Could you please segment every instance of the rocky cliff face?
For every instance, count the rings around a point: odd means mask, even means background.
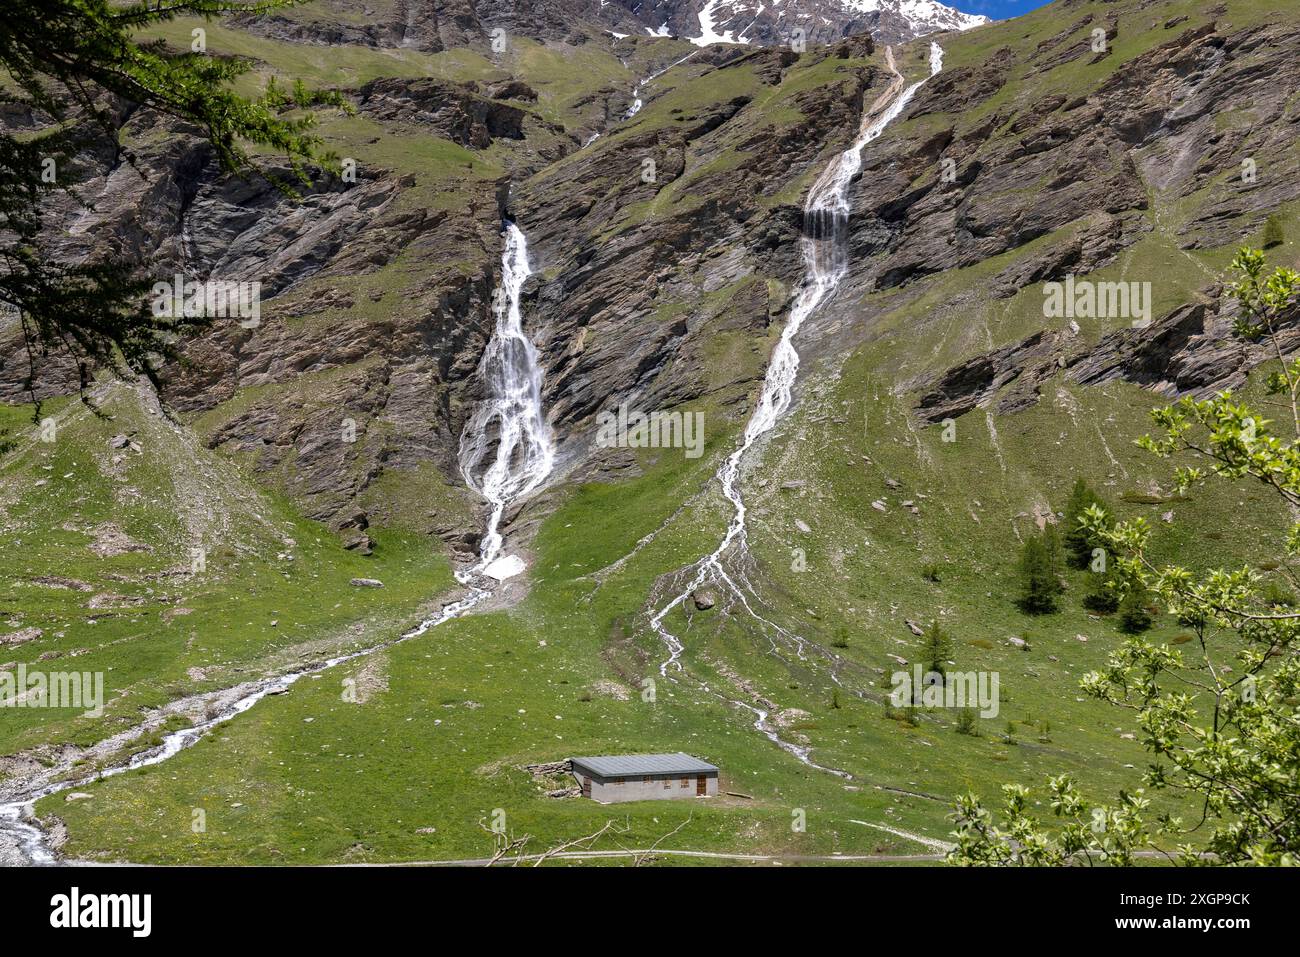
[[[747,0],[616,0],[633,15],[648,33],[690,39],[693,43],[732,42],[785,47],[798,40],[810,43],[828,43],[858,33],[869,33],[880,42],[901,42],[936,32],[967,29],[989,22],[987,17],[969,14],[932,0],[791,0],[776,4]]]
[[[669,40],[602,37],[614,5],[539,2],[528,9],[399,0],[371,11],[340,0],[239,22],[267,59],[321,42],[392,48],[419,57],[419,75],[375,75],[389,59],[364,61],[370,78],[347,87],[356,113],[326,122],[326,141],[358,162],[354,180],[322,176],[299,202],[266,185],[221,177],[201,141],[164,119],[122,105],[116,141],[102,136],[78,159],[81,188],[94,207],[56,210],[58,256],[129,255],[152,275],[260,281],[264,314],[255,329],[224,321],[184,347],[185,362],[167,370],[165,400],[213,447],[243,458],[267,484],[287,492],[308,515],[353,531],[393,521],[459,540],[474,533],[454,456],[491,324],[490,298],[499,273],[501,217],[514,217],[529,236],[536,275],[525,290],[526,316],[546,363],[545,400],[562,447],[562,478],[611,473],[627,464],[616,452],[591,448],[592,416],[625,400],[650,409],[703,401],[739,421],[800,276],[801,202],[816,170],[853,138],[864,103],[888,82],[877,49],[865,35],[806,50],[763,49],[758,25],[754,45],[699,48]],[[945,39],[951,63],[914,97],[905,119],[868,147],[851,196],[851,270],[835,300],[811,322],[800,346],[809,358],[841,356],[863,341],[882,341],[898,389],[915,394],[920,418],[931,421],[987,404],[1020,409],[1059,370],[1081,383],[1117,376],[1179,392],[1235,381],[1252,357],[1222,352],[1206,305],[1172,309],[1149,329],[1118,333],[1051,326],[993,332],[989,318],[1031,303],[1043,280],[1122,266],[1160,280],[1154,246],[1189,268],[1194,253],[1251,237],[1268,213],[1300,198],[1295,138],[1300,32],[1293,24],[1163,18],[1159,3],[1071,4],[994,43]],[[468,71],[458,51],[503,17],[535,39]],[[41,365],[36,394],[48,396],[76,387],[56,355]],[[928,43],[896,50],[909,79],[925,75]],[[21,363],[6,363],[0,398],[22,399]],[[892,315],[910,326],[904,339],[888,331]],[[5,116],[9,126],[39,125],[40,117]],[[640,8],[642,20],[667,14],[663,4]],[[646,106],[627,118],[635,87]],[[1262,174],[1242,179],[1243,157]]]
[[[524,4],[494,0],[390,0],[372,5],[346,0],[326,0],[303,7],[241,16],[232,21],[245,31],[273,39],[317,45],[351,44],[435,53],[451,49],[489,47],[493,30],[536,39],[582,41],[599,32],[603,23],[617,23],[603,15],[600,0],[533,0]]]
[[[270,38],[317,45],[348,44],[411,49],[433,53],[456,48],[490,48],[493,33],[576,43],[607,35],[676,37],[702,46],[713,42],[788,47],[794,42],[828,43],[862,32],[884,42],[902,42],[936,32],[969,29],[989,22],[987,17],[969,14],[934,0],[791,0],[775,5],[754,0],[537,0],[522,4],[500,0],[398,0],[361,8],[348,0],[326,0],[301,9],[243,16],[236,20],[242,29]]]
[[[947,269],[971,266],[1047,236],[1031,253],[990,274],[984,294],[1004,302],[1028,289],[1041,302],[1041,283],[1111,267],[1155,242],[1153,226],[1167,245],[1183,251],[1230,246],[1259,231],[1270,214],[1300,197],[1294,142],[1295,108],[1287,91],[1296,71],[1289,64],[1300,47],[1300,31],[1290,25],[1270,25],[1235,31],[1214,23],[1187,29],[1171,22],[1172,37],[1118,67],[1087,97],[1058,92],[1024,101],[1022,109],[998,109],[965,131],[913,139],[910,192],[902,175],[876,177],[857,208],[864,210],[860,247],[878,263],[863,280],[881,287],[908,284],[937,263]],[[1064,368],[1067,377],[1086,384],[1121,377],[1172,395],[1236,386],[1264,355],[1230,339],[1228,319],[1217,312],[1221,288],[1203,278],[1193,284],[1192,304],[1181,302],[1148,327],[1115,332],[1090,345],[1062,320],[1042,319],[1047,329],[1015,344],[985,353],[946,371],[919,402],[924,415],[932,419],[994,401],[1011,411],[1034,399],[1044,378]],[[921,92],[914,115],[922,116],[947,99],[970,109],[998,84],[989,67],[975,72],[954,70]],[[1128,269],[1127,278],[1159,288],[1170,278],[1155,266]],[[946,185],[940,176],[914,175],[941,157],[953,159],[955,180]],[[1055,62],[1070,43],[1065,38],[1036,50],[1032,61]],[[1247,104],[1258,125],[1223,121],[1233,106]],[[1265,78],[1275,68],[1288,78],[1280,87]]]
[[[862,59],[871,52],[871,41],[862,38],[825,49],[806,62],[785,51],[759,51],[718,66],[695,66],[721,83],[735,83],[740,93],[696,110],[676,112],[671,124],[620,134],[521,185],[511,201],[553,280],[538,283],[535,295],[553,417],[569,436],[583,437],[589,418],[606,405],[631,400],[647,408],[671,407],[710,393],[734,402],[764,366],[767,333],[788,305],[789,289],[799,278],[800,197],[796,189],[831,148],[844,146],[855,130],[865,92],[878,76]],[[736,336],[739,365],[719,366],[707,358],[710,343]],[[835,81],[812,89],[794,91],[801,73],[821,68]],[[777,120],[766,100],[775,96],[798,115],[793,121]],[[641,177],[647,158],[655,163],[652,183]]]

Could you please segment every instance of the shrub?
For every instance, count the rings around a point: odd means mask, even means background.
[[[1108,570],[1104,573],[1093,572],[1089,574],[1089,589],[1081,602],[1086,609],[1102,614],[1112,614],[1118,609],[1120,602],[1119,594],[1114,585],[1116,580],[1113,572]]]
[[[1153,623],[1153,617],[1148,606],[1148,598],[1144,590],[1139,588],[1132,588],[1119,604],[1119,625],[1122,631],[1128,634],[1139,634],[1149,629]]]
[[[1283,608],[1293,608],[1296,604],[1296,595],[1279,582],[1275,580],[1269,580],[1261,591],[1261,599],[1267,604]]]
[[[1285,243],[1285,237],[1284,232],[1280,218],[1275,214],[1269,216],[1266,220],[1263,235],[1262,247],[1266,249]]]
[[[956,726],[957,733],[974,737],[979,737],[978,723],[978,719],[974,710],[970,708],[963,708],[958,715]]]

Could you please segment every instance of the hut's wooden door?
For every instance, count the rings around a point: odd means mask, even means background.
[[[581,780],[581,795],[586,798],[591,798],[591,781],[590,777],[584,775]]]
[[[702,796],[707,794],[707,779],[705,775],[699,775],[697,779],[697,786],[696,790],[697,796]]]

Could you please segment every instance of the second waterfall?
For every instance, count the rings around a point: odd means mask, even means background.
[[[667,616],[707,581],[722,586],[745,612],[795,647],[802,658],[806,641],[758,613],[749,599],[754,593],[742,571],[732,573],[723,561],[730,551],[747,552],[747,511],[740,487],[740,469],[747,453],[762,436],[772,430],[790,404],[799,366],[799,356],[792,342],[806,319],[833,293],[848,269],[849,186],[861,169],[861,151],[898,117],[925,80],[906,86],[894,63],[892,49],[886,48],[887,63],[897,79],[874,111],[868,111],[851,146],[831,160],[812,186],[805,203],[802,244],[805,275],[792,303],[789,318],[771,357],[756,407],[747,423],[741,443],[723,462],[716,476],[733,512],[726,531],[715,550],[688,568],[689,582],[651,616],[650,627],[667,647],[670,656],[660,664],[660,674],[667,676],[670,669],[681,672],[684,644],[666,625]],[[733,702],[759,715],[755,726],[782,747],[814,767],[807,749],[784,742],[766,722],[766,712],[738,701]],[[929,56],[930,77],[942,69],[943,49],[932,42]]]

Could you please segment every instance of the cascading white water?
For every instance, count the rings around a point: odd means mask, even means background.
[[[519,559],[497,561],[502,544],[500,524],[506,505],[534,491],[550,473],[555,463],[555,446],[544,418],[541,399],[542,372],[536,348],[523,331],[520,299],[523,285],[531,274],[525,236],[515,223],[506,221],[501,283],[492,303],[496,319],[494,334],[480,362],[479,373],[489,389],[489,396],[477,406],[466,425],[460,441],[460,464],[467,483],[489,503],[489,514],[480,547],[480,562],[474,569],[494,577],[507,577],[523,569]]]
[[[643,107],[643,100],[640,95],[641,89],[647,84],[666,73],[674,67],[693,57],[698,51],[694,51],[689,54],[661,69],[650,74],[636,84],[632,93],[633,101],[623,116],[624,121],[630,119],[637,115]]]
[[[525,236],[513,222],[506,221],[501,281],[494,298],[495,329],[478,368],[490,392],[467,421],[460,443],[462,469],[469,485],[490,503],[477,563],[455,574],[468,593],[398,638],[250,685],[248,691],[209,720],[165,736],[161,744],[117,765],[87,776],[37,787],[0,806],[0,847],[9,846],[30,864],[52,864],[57,860],[42,831],[33,821],[35,801],[130,770],[160,764],[203,739],[212,729],[249,710],[266,696],[282,693],[302,678],[371,654],[420,635],[470,610],[492,594],[480,576],[503,579],[524,570],[522,562],[515,557],[497,558],[503,541],[499,526],[507,505],[537,489],[554,467],[555,447],[544,418],[541,401],[542,373],[535,345],[522,333],[521,291],[530,273]]]
[[[740,446],[729,455],[716,474],[723,494],[733,507],[731,521],[717,548],[694,566],[695,573],[687,586],[651,617],[650,626],[670,651],[669,658],[660,664],[660,674],[666,676],[670,667],[680,671],[683,643],[663,624],[667,616],[709,580],[726,588],[755,619],[787,636],[802,647],[802,640],[754,612],[744,591],[724,568],[723,557],[734,547],[746,549],[746,508],[740,488],[740,469],[744,457],[759,438],[771,430],[789,406],[799,367],[799,355],[792,342],[805,320],[833,293],[847,270],[848,187],[861,168],[861,150],[899,116],[925,80],[920,80],[901,90],[881,113],[873,118],[868,115],[852,145],[830,162],[815,182],[805,203],[801,248],[806,276],[796,295],[789,318],[772,355],[756,408],[747,423]],[[767,713],[737,700],[737,704],[757,715],[756,727],[776,743],[811,765],[807,748],[784,742],[766,722]],[[942,68],[943,50],[937,43],[930,44],[930,77]],[[892,50],[887,48],[888,63],[893,67]]]

